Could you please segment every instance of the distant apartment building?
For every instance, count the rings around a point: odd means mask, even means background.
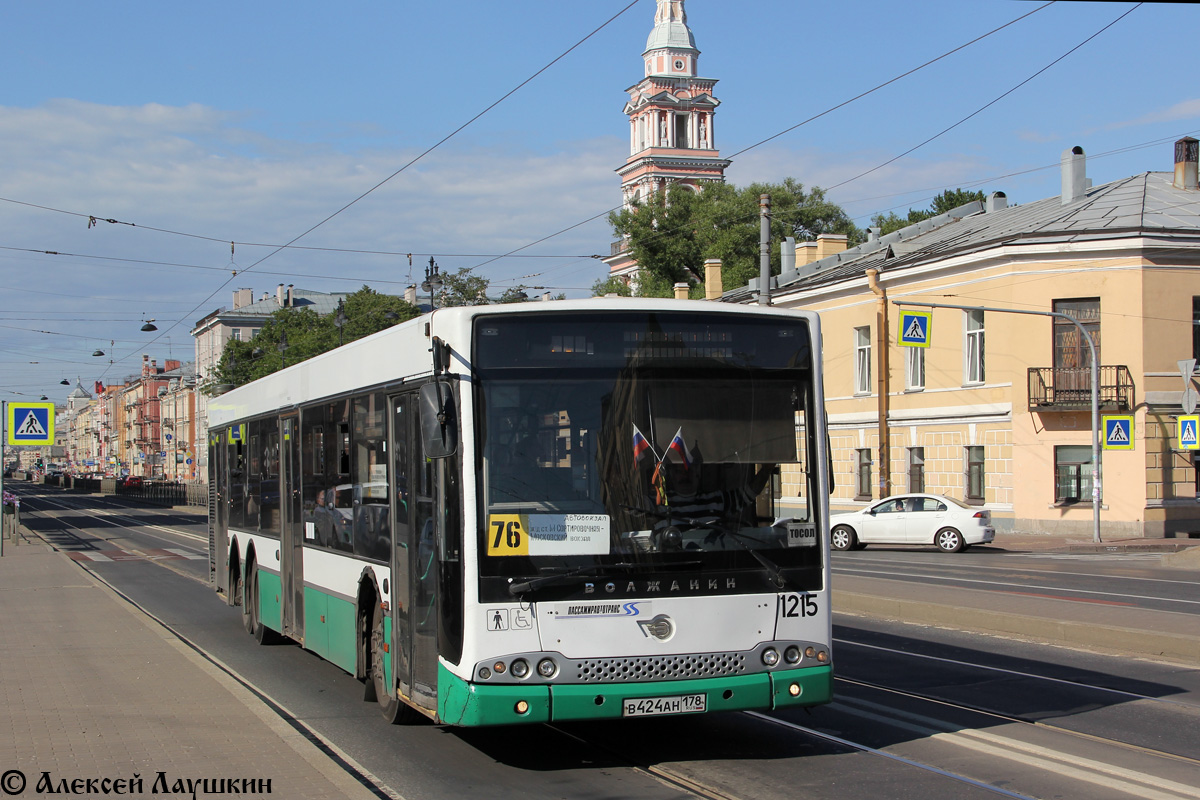
[[[1179,448],[1175,430],[1195,375],[1182,373],[1178,364],[1200,356],[1200,190],[1197,185],[1197,141],[1187,137],[1176,144],[1174,171],[1144,173],[1092,187],[1081,148],[1069,149],[1062,157],[1062,195],[1011,207],[1002,193],[835,254],[808,260],[809,244],[797,246],[796,266],[773,279],[773,304],[821,312],[827,405],[836,482],[833,506],[852,509],[879,498],[917,489],[940,493],[989,508],[998,527],[1027,531],[1085,533],[1091,530],[1093,494],[1098,492],[1105,536],[1122,538],[1200,533],[1199,473],[1193,451]],[[1125,448],[1104,450],[1099,466],[1093,462],[1090,376],[1093,362],[1081,329],[1096,343],[1101,414],[1132,416],[1131,440]],[[928,348],[900,346],[900,312],[919,309],[912,302],[967,306],[976,310],[932,308]],[[753,302],[761,289],[756,282],[724,296],[727,301]],[[1052,312],[1061,316],[1019,314],[981,308]],[[794,475],[785,485],[799,487]]]
[[[232,308],[222,307],[200,319],[190,333],[195,339],[195,379],[197,390],[194,414],[195,435],[191,442],[199,443],[192,451],[198,480],[207,481],[207,412],[208,396],[203,389],[211,381],[227,342],[234,340],[248,341],[253,338],[272,314],[284,308],[309,308],[321,316],[335,313],[339,302],[345,299],[346,293],[328,293],[298,289],[290,285],[279,284],[273,294],[264,292],[256,301],[252,288],[239,288],[232,293]]]

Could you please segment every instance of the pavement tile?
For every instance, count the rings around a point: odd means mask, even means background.
[[[324,751],[273,713],[253,694],[61,554],[43,544],[6,544],[0,567],[0,771],[4,774],[6,795],[15,769],[24,774],[25,791],[12,796],[32,797],[44,771],[55,780],[141,778],[143,793],[149,796],[159,771],[173,784],[178,779],[270,779],[272,796],[309,799],[377,797]]]

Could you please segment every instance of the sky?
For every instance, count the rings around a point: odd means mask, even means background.
[[[365,285],[395,295],[422,279],[431,256],[444,274],[470,267],[490,280],[493,295],[518,284],[572,297],[589,297],[613,238],[606,216],[621,203],[618,169],[630,154],[625,91],[643,78],[642,52],[654,22],[655,0],[535,0],[427,2],[377,0],[169,3],[132,0],[104,4],[68,1],[0,5],[0,349],[0,400],[64,400],[78,379],[88,389],[138,373],[142,358],[194,360],[193,326],[246,286],[259,297],[282,283],[319,291],[353,291]],[[1059,154],[1077,145],[1087,153],[1087,173],[1096,185],[1148,171],[1171,171],[1175,139],[1200,133],[1200,87],[1190,66],[1200,8],[1191,4],[1004,0],[929,0],[919,3],[684,0],[704,77],[717,80],[716,146],[733,161],[725,176],[734,186],[790,178],[822,188],[864,228],[874,214],[928,207],[935,194],[956,187],[1003,192],[1018,205],[1060,194]],[[155,319],[156,333],[139,331],[145,319]]]

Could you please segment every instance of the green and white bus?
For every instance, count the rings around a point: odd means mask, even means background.
[[[469,726],[810,706],[832,699],[827,441],[816,314],[761,307],[703,302],[608,298],[440,309],[220,395],[210,402],[210,564],[212,581],[258,641],[285,636],[365,681],[366,694],[392,723],[423,719]]]

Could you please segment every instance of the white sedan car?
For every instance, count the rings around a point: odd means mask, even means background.
[[[948,497],[930,494],[907,494],[887,498],[853,513],[837,515],[832,518],[831,543],[835,550],[859,549],[869,544],[896,544],[935,545],[944,552],[958,552],[972,545],[993,542],[996,533],[991,524],[989,511],[968,505]]]

